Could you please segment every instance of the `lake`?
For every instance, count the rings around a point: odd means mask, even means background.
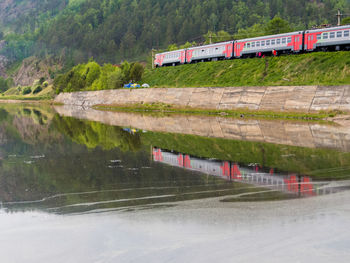
[[[50,107],[31,104],[7,104],[0,107],[0,239],[2,262],[189,262],[308,262],[347,262],[350,257],[350,204],[350,129],[333,123],[280,120],[272,120],[183,115],[122,113],[63,106]]]

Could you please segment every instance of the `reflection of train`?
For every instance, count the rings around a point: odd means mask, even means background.
[[[179,153],[168,152],[158,148],[153,148],[153,161],[164,163],[172,166],[179,167],[195,171],[214,176],[217,176],[232,181],[246,183],[264,187],[278,191],[288,193],[293,193],[302,196],[313,196],[317,194],[327,194],[333,192],[335,189],[326,188],[322,188],[322,184],[315,185],[310,177],[306,176],[288,175],[276,174],[271,168],[268,173],[260,171],[261,167],[257,164],[247,167],[243,167],[235,163],[224,161],[197,158]]]
[[[222,59],[226,59],[246,57],[262,56],[266,54],[270,54],[275,50],[277,54],[284,53],[296,53],[303,52],[335,50],[350,49],[350,25],[337,27],[293,32],[282,34],[265,36],[218,43],[207,45],[172,51],[156,54],[154,64],[157,67],[172,65],[176,65],[201,61],[214,61]]]

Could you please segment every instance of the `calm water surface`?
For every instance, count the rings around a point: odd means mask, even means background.
[[[105,113],[92,110],[42,107],[30,105],[0,105],[0,250],[5,262],[186,262],[190,260],[196,262],[311,262],[328,262],[332,258],[345,263],[350,258],[349,207],[350,172],[349,130],[326,124],[223,119],[217,118],[169,116],[155,117],[121,113]],[[203,123],[190,128],[189,123]]]

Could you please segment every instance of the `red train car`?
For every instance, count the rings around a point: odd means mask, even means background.
[[[184,64],[185,62],[186,54],[186,50],[184,49],[180,50],[171,51],[157,54],[156,54],[154,62],[154,65],[157,67],[167,66],[168,65],[175,66],[179,64]]]
[[[234,46],[234,57],[239,58],[245,56],[252,57],[259,53],[270,53],[274,50],[281,53],[295,53],[299,52],[303,50],[303,34],[302,30],[297,32],[294,32],[282,34],[265,36],[253,38],[237,40]]]
[[[234,41],[227,41],[229,42],[224,42],[207,45],[189,48],[186,52],[186,63],[190,63],[200,61],[215,61],[221,59],[229,59],[233,57],[233,45]]]
[[[346,48],[350,50],[350,25],[345,26],[320,29],[318,29],[305,31],[304,50],[306,51],[325,50],[323,51],[330,50],[338,50]]]

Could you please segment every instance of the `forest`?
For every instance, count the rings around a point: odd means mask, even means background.
[[[0,37],[7,41],[0,53],[13,61],[19,60],[34,55],[41,57],[52,55],[59,57],[66,63],[68,68],[80,63],[87,62],[92,56],[98,63],[110,63],[117,64],[126,59],[133,61],[150,59],[150,49],[163,50],[172,44],[181,45],[187,42],[203,43],[209,31],[218,36],[215,41],[219,41],[228,36],[238,38],[266,31],[266,26],[270,20],[277,16],[287,22],[291,30],[307,29],[322,24],[336,24],[337,20],[336,13],[339,8],[344,14],[350,14],[350,0],[344,0],[228,0],[77,0],[7,0],[0,4]],[[224,37],[220,37],[219,30]]]

